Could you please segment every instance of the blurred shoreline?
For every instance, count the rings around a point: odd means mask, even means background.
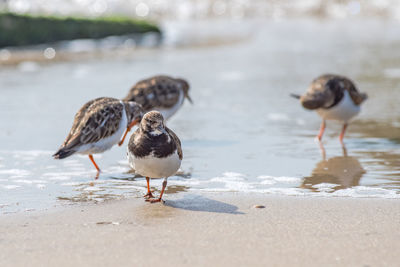
[[[79,15],[93,17],[105,15],[121,15],[149,19],[159,21],[174,19],[183,21],[190,20],[201,20],[213,18],[237,19],[250,18],[265,18],[278,20],[288,18],[302,18],[306,17],[325,18],[355,18],[359,17],[368,18],[393,19],[400,20],[400,3],[396,0],[371,0],[367,1],[353,0],[271,0],[235,0],[231,1],[223,0],[188,0],[184,1],[180,0],[159,1],[149,0],[126,1],[118,0],[95,0],[91,1],[75,0],[58,1],[46,0],[1,0],[0,5],[0,10],[6,10],[19,13],[66,15]]]
[[[0,67],[5,66],[14,66],[22,63],[36,63],[43,64],[55,62],[74,61],[81,61],[114,57],[122,57],[157,49],[177,49],[224,46],[247,41],[256,33],[250,30],[256,22],[250,20],[243,22],[231,22],[236,28],[229,32],[222,31],[222,27],[229,25],[229,22],[222,20],[216,20],[209,22],[200,22],[193,21],[189,23],[183,23],[175,21],[170,21],[164,22],[162,26],[163,34],[154,33],[152,32],[148,33],[117,36],[111,36],[99,39],[81,39],[62,41],[53,43],[28,46],[14,47],[7,47],[0,50]],[[206,29],[215,23],[215,28]]]
[[[151,51],[155,49],[180,49],[202,47],[228,46],[245,42],[250,40],[262,32],[262,27],[272,27],[279,24],[289,27],[297,23],[308,24],[321,23],[330,27],[336,23],[342,26],[347,35],[352,32],[345,27],[349,24],[361,25],[365,24],[365,27],[384,27],[390,25],[385,36],[388,40],[393,39],[396,43],[398,38],[394,36],[399,32],[395,28],[400,25],[400,21],[394,19],[382,20],[374,17],[370,18],[364,18],[360,17],[339,19],[310,17],[312,18],[294,18],[282,20],[268,19],[245,19],[239,20],[218,18],[201,21],[197,20],[182,21],[178,20],[167,20],[160,24],[163,34],[151,33],[137,34],[118,36],[111,36],[99,39],[80,39],[28,46],[16,47],[7,47],[0,50],[0,67],[13,66],[26,62],[33,62],[42,64],[55,62],[72,61],[79,61],[131,55],[137,52]],[[228,26],[229,30],[225,30]]]

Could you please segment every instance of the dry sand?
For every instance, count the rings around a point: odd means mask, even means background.
[[[288,197],[261,195],[235,194],[201,194],[183,193],[175,195],[167,195],[165,204],[149,204],[140,199],[135,199],[57,209],[50,211],[0,216],[0,266],[400,266],[400,202],[396,200],[374,199]],[[257,204],[266,206],[261,209],[253,208]]]

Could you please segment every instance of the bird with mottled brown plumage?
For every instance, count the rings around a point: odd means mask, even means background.
[[[157,111],[150,111],[144,115],[138,129],[134,132],[130,138],[128,146],[128,158],[130,165],[135,171],[137,173],[146,177],[147,183],[147,193],[145,196],[149,202],[153,203],[162,201],[162,197],[167,184],[167,178],[175,174],[178,170],[181,164],[183,157],[181,146],[181,143],[177,135],[164,124],[164,119],[161,113]],[[161,192],[159,198],[153,199],[153,196],[150,190],[150,178],[164,178]]]
[[[143,110],[141,106],[134,102],[123,101],[113,98],[105,97],[101,97],[88,102],[76,113],[72,127],[66,139],[57,152],[52,156],[56,159],[63,159],[75,153],[83,154],[87,154],[99,173],[100,169],[93,158],[93,154],[101,153],[109,149],[114,145],[118,143],[122,144],[121,137],[125,138],[126,134],[134,125],[140,121],[143,114]]]
[[[349,121],[360,112],[360,106],[367,98],[367,94],[359,92],[353,82],[349,79],[343,76],[330,74],[326,74],[318,77],[314,80],[312,82],[305,94],[301,96],[300,95],[292,94],[291,96],[299,99],[303,107],[310,110],[315,110],[323,119],[319,133],[317,136],[318,140],[321,140],[326,126],[326,120],[335,120],[343,123],[343,128],[340,137],[340,141],[343,142],[344,135]]]
[[[130,90],[128,94],[124,99],[126,101],[134,101],[142,105],[145,112],[156,110],[160,112],[166,120],[176,113],[183,104],[185,97],[191,103],[193,103],[188,93],[190,87],[188,82],[185,79],[175,78],[163,75],[157,75],[137,82]]]

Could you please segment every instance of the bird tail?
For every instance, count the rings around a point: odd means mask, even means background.
[[[56,159],[63,159],[75,153],[76,151],[71,149],[61,148],[52,156]]]
[[[291,93],[290,96],[294,98],[299,99],[301,98],[301,96],[296,94]]]

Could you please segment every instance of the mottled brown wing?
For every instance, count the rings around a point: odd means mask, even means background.
[[[98,101],[103,98],[99,98],[90,101],[83,105],[80,109],[75,115],[73,124],[69,133],[63,144],[63,146],[64,146],[69,143],[73,136],[76,132],[76,130],[81,123],[83,118],[85,115],[88,109],[94,102]]]
[[[154,76],[154,77],[140,81],[132,87],[130,91],[124,100],[130,101],[134,101],[142,105],[146,112],[158,108],[169,108],[175,105],[179,100],[180,93],[182,84],[173,78],[166,76]]]
[[[314,80],[311,84],[305,95],[301,96],[300,101],[304,108],[311,109],[316,109],[326,107],[330,105],[334,102],[335,97],[332,91],[326,86],[329,81],[334,76],[330,75],[323,75]]]
[[[183,158],[183,154],[181,146],[181,143],[178,137],[173,131],[166,127],[166,130],[170,136],[171,136],[174,141],[176,145],[179,158],[181,161]]]
[[[115,133],[118,129],[123,112],[123,106],[118,99],[110,98],[98,98],[87,103],[77,113],[71,130],[63,145],[63,147],[70,149],[78,145],[82,145],[96,142]]]
[[[335,75],[330,74],[326,74],[317,78],[312,82],[305,95],[301,96],[300,101],[303,106],[308,109],[327,108],[331,107],[335,105],[342,99],[346,84],[344,82],[343,77]]]
[[[367,95],[358,91],[353,82],[349,79],[343,76],[328,74],[319,77],[313,81],[309,89],[304,96],[300,98],[301,102],[304,107],[309,109],[324,108],[328,108],[334,106],[341,101],[343,97],[346,90],[348,91],[350,96],[355,104],[359,105],[367,99]]]

